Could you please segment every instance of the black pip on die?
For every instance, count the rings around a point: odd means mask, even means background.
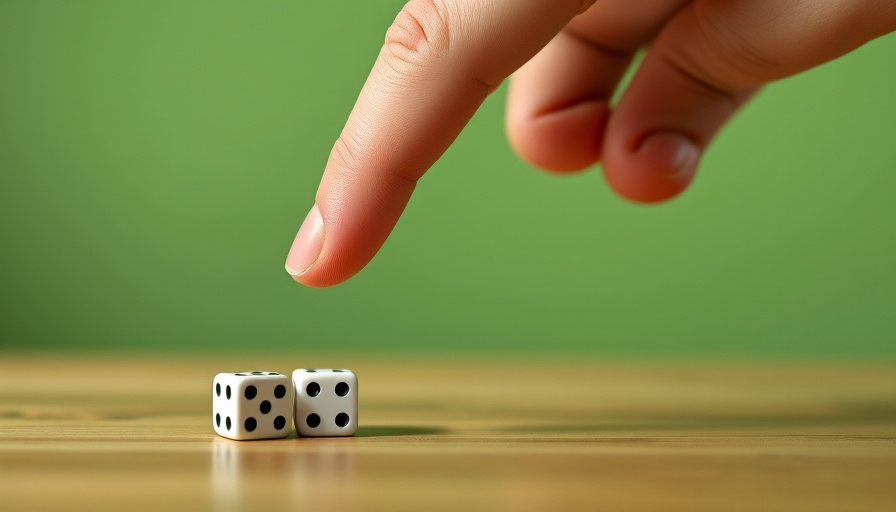
[[[288,436],[291,431],[291,421],[293,401],[293,385],[287,376],[273,372],[254,371],[237,373],[220,373],[215,376],[213,383],[213,425],[216,433],[224,437],[237,440],[280,438]]]
[[[358,423],[358,382],[356,377],[351,371],[342,369],[297,369],[291,374],[295,391],[295,399],[294,420],[297,432],[303,436],[351,436],[356,432]]]

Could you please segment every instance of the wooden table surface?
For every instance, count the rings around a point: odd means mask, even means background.
[[[896,362],[749,362],[451,357],[395,359],[312,355],[88,356],[0,354],[0,510],[304,510],[485,510],[896,511]],[[359,376],[360,430],[354,438],[308,438],[239,442],[216,437],[211,426],[211,381],[216,372],[261,369],[287,373],[295,367],[349,367]]]

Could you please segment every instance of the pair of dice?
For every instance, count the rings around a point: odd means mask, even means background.
[[[263,371],[217,374],[214,379],[212,392],[213,404],[213,428],[218,435],[235,440],[250,440],[288,437],[293,421],[299,435],[312,437],[325,436],[351,436],[357,431],[358,401],[358,385],[356,376],[351,371],[343,369],[296,369],[292,375],[292,379],[280,373]]]

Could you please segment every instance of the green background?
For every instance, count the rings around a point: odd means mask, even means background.
[[[310,205],[330,148],[340,130],[402,0],[369,2],[0,0],[0,348],[288,349],[380,352],[439,351],[589,352],[607,354],[896,355],[896,37],[883,38],[838,61],[769,87],[726,128],[709,152],[694,187],[676,202],[646,208],[614,197],[597,171],[560,179],[534,170],[515,158],[503,136],[503,89],[490,98],[455,145],[423,180],[398,227],[377,258],[351,282],[323,291],[296,285],[282,269],[286,250]]]

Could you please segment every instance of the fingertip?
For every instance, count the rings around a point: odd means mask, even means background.
[[[316,262],[308,268],[304,270],[304,272],[293,274],[287,265],[287,271],[294,281],[306,287],[319,289],[328,288],[340,284],[353,276],[355,272],[349,273],[334,271],[331,262],[321,261],[320,263]]]
[[[560,110],[521,118],[508,120],[508,136],[512,147],[525,161],[539,168],[556,173],[569,173],[581,171],[595,164],[600,158],[603,135],[609,115],[609,107],[604,100],[588,100]]]
[[[687,189],[694,177],[701,158],[701,148],[690,138],[677,132],[659,132],[649,135],[631,149],[619,144],[607,148],[604,160],[604,174],[609,185],[622,197],[640,203],[658,203],[674,198]]]
[[[323,253],[326,236],[325,223],[319,207],[316,203],[310,210],[300,227],[288,252],[284,266],[287,273],[297,282],[308,287],[321,288],[334,285],[340,283],[327,278],[329,274],[318,267]]]
[[[312,288],[319,289],[327,288],[335,285],[340,283],[327,283],[321,282],[315,279],[311,276],[303,275],[302,276],[296,275],[291,276],[294,281],[306,287]]]
[[[291,276],[300,276],[308,272],[314,265],[322,252],[324,240],[324,223],[319,207],[315,204],[307,214],[294,239],[286,258],[285,269]]]

